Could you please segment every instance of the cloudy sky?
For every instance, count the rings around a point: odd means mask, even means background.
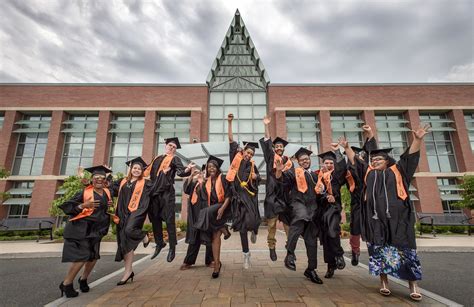
[[[1,0],[0,5],[0,82],[143,83],[204,83],[212,63],[237,8],[238,8],[273,83],[456,82],[474,82],[474,0],[409,0],[351,1],[347,0],[305,1],[294,0],[268,1],[153,0],[133,1],[105,0],[100,1],[72,0]]]

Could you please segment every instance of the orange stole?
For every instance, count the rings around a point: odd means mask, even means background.
[[[83,194],[83,204],[87,201],[94,201],[94,189],[92,185],[89,185],[84,189]],[[81,213],[70,219],[68,221],[72,221],[76,220],[90,216],[94,212],[94,208],[83,208]],[[111,195],[109,189],[105,188],[102,190],[104,190],[108,198],[108,200],[112,200]]]
[[[349,191],[352,192],[355,190],[355,182],[350,171],[347,171],[346,176],[345,175],[346,180],[349,185]]]
[[[241,162],[243,159],[243,155],[241,152],[237,152],[231,164],[227,174],[226,177],[227,180],[231,182],[233,182],[234,181],[240,167]]]
[[[327,193],[331,195],[333,195],[332,187],[331,182],[331,177],[334,170],[329,171],[325,172],[324,173],[320,171],[318,175],[318,179],[317,183],[315,187],[315,190],[317,194],[322,194],[323,190],[324,192],[324,187],[326,187]]]
[[[304,174],[305,170],[303,168],[300,167],[296,168],[295,169],[295,175],[298,192],[305,193],[308,189],[307,183]]]
[[[159,172],[164,170],[168,168],[170,165],[173,158],[173,156],[171,155],[165,155],[165,156],[162,161],[158,170],[157,169],[157,174],[158,176]],[[153,164],[155,161],[155,160],[159,158],[161,156],[156,156],[150,164],[148,168],[144,170],[144,177],[146,177],[150,176],[150,174]]]
[[[145,179],[141,178],[143,179],[137,180],[135,187],[135,188],[129,202],[128,207],[129,211],[132,212],[136,211],[139,205],[140,200],[142,195],[145,183]],[[120,196],[120,192],[123,186],[127,181],[127,179],[123,178],[120,184],[119,191],[119,198]]]
[[[222,203],[224,201],[225,197],[225,192],[223,187],[221,177],[221,173],[216,180],[216,183],[215,188],[218,199],[218,203]],[[210,200],[212,189],[212,179],[209,177],[206,182],[205,186],[208,198],[207,197],[208,206],[210,206]],[[200,184],[196,184],[191,197],[191,204],[194,205],[197,203],[198,198],[196,189],[200,186]]]
[[[396,164],[395,164],[388,168],[394,173],[395,177],[397,190],[397,195],[400,199],[405,200],[407,199],[408,195],[403,184],[403,180],[402,176],[400,172],[396,166]],[[365,175],[364,180],[365,185],[366,183],[367,177],[370,172],[375,169],[373,167],[369,165],[369,166]]]
[[[293,165],[293,164],[289,158],[288,158],[286,163],[284,165],[284,169],[281,171],[286,171],[290,169]],[[274,156],[274,160],[273,167],[275,170],[276,166],[276,162],[279,161],[282,163],[283,163],[283,158],[280,156],[276,154]]]

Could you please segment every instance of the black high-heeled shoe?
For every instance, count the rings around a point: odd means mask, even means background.
[[[65,293],[67,298],[76,297],[79,295],[79,292],[75,291],[73,287],[73,283],[72,283],[68,285],[64,285],[63,282],[59,285],[59,288],[61,292],[61,298],[64,294]]]
[[[227,224],[224,228],[224,240],[226,240],[230,238],[231,234],[231,232],[229,230]]]
[[[222,262],[219,262],[219,270],[217,272],[213,272],[212,274],[212,278],[218,278],[219,276],[222,265]]]
[[[146,248],[147,248],[147,247],[151,241],[151,239],[149,235],[148,236],[148,232],[146,235],[146,239],[147,237],[148,239],[146,243],[143,241],[143,247]]]
[[[78,280],[81,292],[85,293],[90,291],[90,287],[88,286],[87,279],[83,280],[80,276]]]
[[[131,279],[131,283],[132,281],[133,283],[134,273],[133,271],[125,281],[122,281],[122,280],[117,283],[117,286],[125,285],[128,281],[129,280]]]

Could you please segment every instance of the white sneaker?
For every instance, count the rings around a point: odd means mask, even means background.
[[[255,232],[253,230],[251,233],[251,239],[250,237],[251,243],[255,244],[257,239],[257,236]]]
[[[250,252],[246,252],[248,253],[243,253],[244,260],[243,261],[243,268],[245,269],[249,269],[251,267],[250,256]]]

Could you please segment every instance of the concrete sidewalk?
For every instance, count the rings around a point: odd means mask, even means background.
[[[203,251],[198,257],[197,266],[187,271],[178,270],[185,256],[187,245],[182,242],[178,245],[176,259],[171,263],[166,263],[167,248],[155,261],[146,257],[134,265],[135,281],[119,288],[114,284],[121,279],[122,272],[116,272],[93,283],[90,293],[80,293],[79,297],[71,299],[64,298],[51,302],[50,306],[128,306],[324,306],[369,305],[374,306],[389,305],[434,305],[441,306],[455,303],[424,290],[424,298],[421,304],[411,301],[405,283],[390,282],[391,297],[383,297],[378,293],[379,282],[377,277],[370,276],[367,269],[361,266],[353,267],[348,260],[345,269],[337,272],[332,279],[323,279],[324,285],[313,284],[302,275],[306,265],[306,254],[303,241],[299,241],[297,253],[297,272],[290,271],[283,266],[285,235],[277,232],[277,249],[279,258],[277,262],[270,261],[266,241],[267,229],[261,228],[256,245],[251,245],[252,267],[248,270],[242,269],[242,256],[238,233],[234,233],[228,241],[223,241],[222,250],[222,268],[220,277],[216,280],[211,278],[212,269],[205,267]],[[318,252],[319,256],[318,273],[322,278],[327,268],[322,259],[321,247]],[[442,243],[455,244],[451,238]],[[473,240],[469,238],[464,243],[472,244]],[[149,248],[146,252],[153,252]]]

